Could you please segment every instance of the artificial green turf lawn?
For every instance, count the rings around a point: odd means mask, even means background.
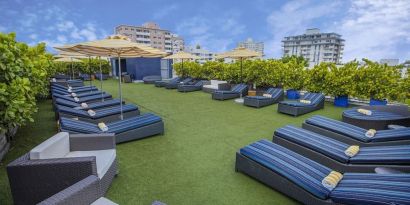
[[[243,174],[234,172],[235,153],[238,149],[257,140],[264,138],[271,140],[275,129],[288,124],[300,126],[303,121],[310,116],[319,114],[341,120],[342,109],[327,103],[324,109],[298,117],[293,117],[277,113],[277,105],[256,109],[237,104],[231,100],[225,101],[219,101],[211,100],[211,95],[200,91],[189,93],[180,93],[175,90],[169,90],[162,88],[157,88],[153,85],[137,84],[123,84],[124,101],[137,104],[143,112],[152,112],[162,117],[165,123],[165,134],[127,143],[117,145],[117,154],[120,172],[109,189],[107,197],[120,204],[150,204],[157,199],[169,205],[198,204],[296,204],[296,202]],[[5,165],[12,160],[25,153],[45,139],[56,133],[56,126],[51,109],[50,101],[39,102],[40,111],[35,115],[35,122],[19,130],[12,148],[0,167],[0,204],[11,204],[11,196],[5,171]],[[104,81],[104,90],[117,97],[118,91],[117,81],[113,80]]]

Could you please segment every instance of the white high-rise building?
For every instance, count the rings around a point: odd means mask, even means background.
[[[320,30],[315,28],[316,29],[307,29],[305,34],[294,36],[290,36],[286,37],[282,40],[283,52],[283,56],[290,56],[294,55],[299,56],[303,56],[309,63],[309,68],[322,62],[332,62],[340,64],[343,56],[344,42],[345,40],[341,38],[341,35],[334,33],[321,33]]]
[[[183,49],[184,42],[182,38],[177,36],[178,35],[173,34],[168,30],[161,29],[156,23],[148,22],[140,26],[120,25],[115,28],[115,33],[121,35],[129,37],[131,41],[147,45],[172,54],[174,50]],[[176,44],[175,49],[173,44]]]
[[[200,45],[196,45],[195,47],[189,46],[185,47],[185,52],[188,52],[199,57],[199,58],[197,61],[202,64],[203,63],[204,63],[207,61],[211,61],[215,60],[215,54],[207,50],[203,49],[202,49]]]
[[[179,51],[183,51],[184,49],[184,40],[182,38],[175,34],[171,34],[172,51],[172,53],[178,53]]]
[[[261,53],[262,57],[264,54],[264,43],[262,42],[254,42],[252,38],[248,38],[246,41],[240,42],[238,43],[238,47],[243,47],[248,49],[251,50]]]

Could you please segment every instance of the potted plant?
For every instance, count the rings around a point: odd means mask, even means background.
[[[394,66],[389,66],[386,64],[381,64],[365,59],[362,60],[366,63],[359,68],[357,73],[355,91],[357,95],[363,97],[370,98],[370,105],[387,105],[387,98],[395,99],[396,97],[400,95],[400,90],[399,81],[401,77],[399,71],[400,67]]]
[[[358,62],[354,60],[354,61],[349,62],[344,65],[339,67],[334,64],[329,64],[329,71],[325,78],[325,85],[323,90],[325,94],[330,95],[334,97],[334,105],[340,107],[349,107],[349,96],[353,94],[355,85],[355,77],[358,67]]]
[[[284,64],[283,69],[282,79],[284,87],[287,89],[287,98],[290,99],[299,99],[300,95],[299,94],[299,90],[303,88],[305,83],[305,75],[306,77],[305,71],[306,71],[304,67],[305,66],[305,62],[303,61],[301,62],[296,59],[298,58],[293,58]]]

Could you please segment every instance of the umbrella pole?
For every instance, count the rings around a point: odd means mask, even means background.
[[[123,120],[123,110],[122,106],[123,102],[122,104],[123,100],[122,93],[121,80],[122,76],[121,78],[122,74],[121,69],[121,64],[120,59],[121,61],[120,54],[118,54],[119,71],[119,86],[120,102],[120,119]]]
[[[100,75],[100,82],[101,96],[101,101],[104,101],[103,94],[102,90],[103,91],[102,73],[102,69],[101,60],[101,56],[99,56],[99,59],[100,63],[99,61]]]

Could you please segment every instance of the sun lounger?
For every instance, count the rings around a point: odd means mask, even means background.
[[[102,98],[104,98],[104,100],[112,99],[112,95],[105,93],[103,94],[91,95],[89,96],[78,98],[78,101],[74,100],[76,99],[71,96],[68,96],[56,94],[53,95],[53,100],[56,101],[54,100],[58,98],[62,99],[78,103],[82,103],[84,102],[89,103],[101,101]]]
[[[169,80],[154,81],[156,82],[154,83],[156,87],[163,87],[168,83],[175,83],[180,82],[181,78],[179,77],[175,77],[177,78],[173,78]]]
[[[375,136],[370,138],[365,135],[368,130],[343,122],[325,117],[321,116],[313,116],[305,121],[301,127],[328,137],[333,138],[342,142],[349,144],[353,144],[361,146],[371,146],[394,145],[406,145],[410,144],[410,127],[400,129],[384,130],[380,130],[376,132]]]
[[[114,133],[116,137],[116,143],[120,143],[130,141],[164,133],[164,125],[162,120],[160,117],[150,113],[147,113],[134,117],[105,124],[109,129],[105,132],[100,129],[97,124],[62,117],[60,119],[60,130],[71,133],[82,133],[86,134],[99,133]]]
[[[168,89],[177,89],[179,85],[183,85],[188,83],[192,81],[194,79],[190,78],[186,78],[184,79],[179,82],[170,82],[165,84],[165,88]]]
[[[212,93],[212,99],[217,100],[225,100],[229,99],[238,98],[242,96],[246,96],[248,91],[248,86],[245,84],[236,84],[232,89],[228,91],[224,90],[217,90]]]
[[[178,91],[181,92],[188,92],[197,91],[201,90],[203,85],[203,81],[201,80],[195,80],[197,81],[193,81],[189,83],[185,84],[178,85]]]
[[[119,105],[111,107],[98,109],[92,111],[88,110],[88,111],[76,109],[60,105],[56,105],[56,120],[60,117],[75,118],[79,120],[84,121],[95,123],[104,122],[106,123],[120,120],[120,107]],[[123,119],[138,116],[140,113],[138,107],[132,104],[126,104],[122,106]],[[88,114],[93,111],[94,111],[94,115]]]
[[[66,93],[59,91],[52,91],[53,96],[54,94],[65,95],[70,97],[74,97],[74,96],[79,98],[89,96],[95,95],[99,95],[102,96],[100,95],[106,92],[100,91],[92,91],[77,93],[74,92],[72,93]],[[76,93],[74,94],[73,93]]]
[[[298,127],[290,126],[286,126],[276,130],[273,138],[273,142],[289,149],[333,169],[343,172],[374,172],[375,168],[380,167],[384,167],[410,173],[410,145],[385,146],[367,147],[359,147],[358,153],[353,156],[346,155],[346,150],[354,144],[347,144],[339,141]]]
[[[278,107],[278,112],[287,114],[295,116],[295,117],[301,115],[320,109],[324,109],[324,102],[325,98],[323,94],[319,93],[311,93],[307,92],[299,101],[283,101],[279,102]]]
[[[352,109],[345,110],[342,115],[343,121],[366,129],[374,129],[379,130],[388,129],[388,125],[398,125],[410,127],[410,113],[409,109],[407,105],[373,105],[371,106],[364,106],[356,107]],[[371,111],[371,115],[366,115],[359,112],[358,113],[358,109],[363,109]]]
[[[97,109],[110,107],[120,105],[120,100],[118,99],[114,99],[102,101],[91,103],[87,103],[87,105],[81,106],[81,103],[78,103],[66,100],[59,98],[58,97],[55,101],[56,106],[57,105],[60,105],[76,109],[81,110]]]
[[[284,98],[284,93],[283,89],[279,88],[269,88],[269,89],[265,91],[263,96],[246,96],[244,99],[244,105],[245,105],[258,108],[266,106],[271,105],[278,102],[283,100]]]
[[[304,204],[320,205],[343,204],[349,205],[368,204],[410,204],[410,174],[387,174],[365,173],[344,173],[341,179],[333,189],[325,187],[322,182],[331,172],[331,169],[321,164],[307,158],[299,154],[267,140],[261,140],[244,147],[238,151],[236,155],[236,171],[244,173],[272,188]]]

